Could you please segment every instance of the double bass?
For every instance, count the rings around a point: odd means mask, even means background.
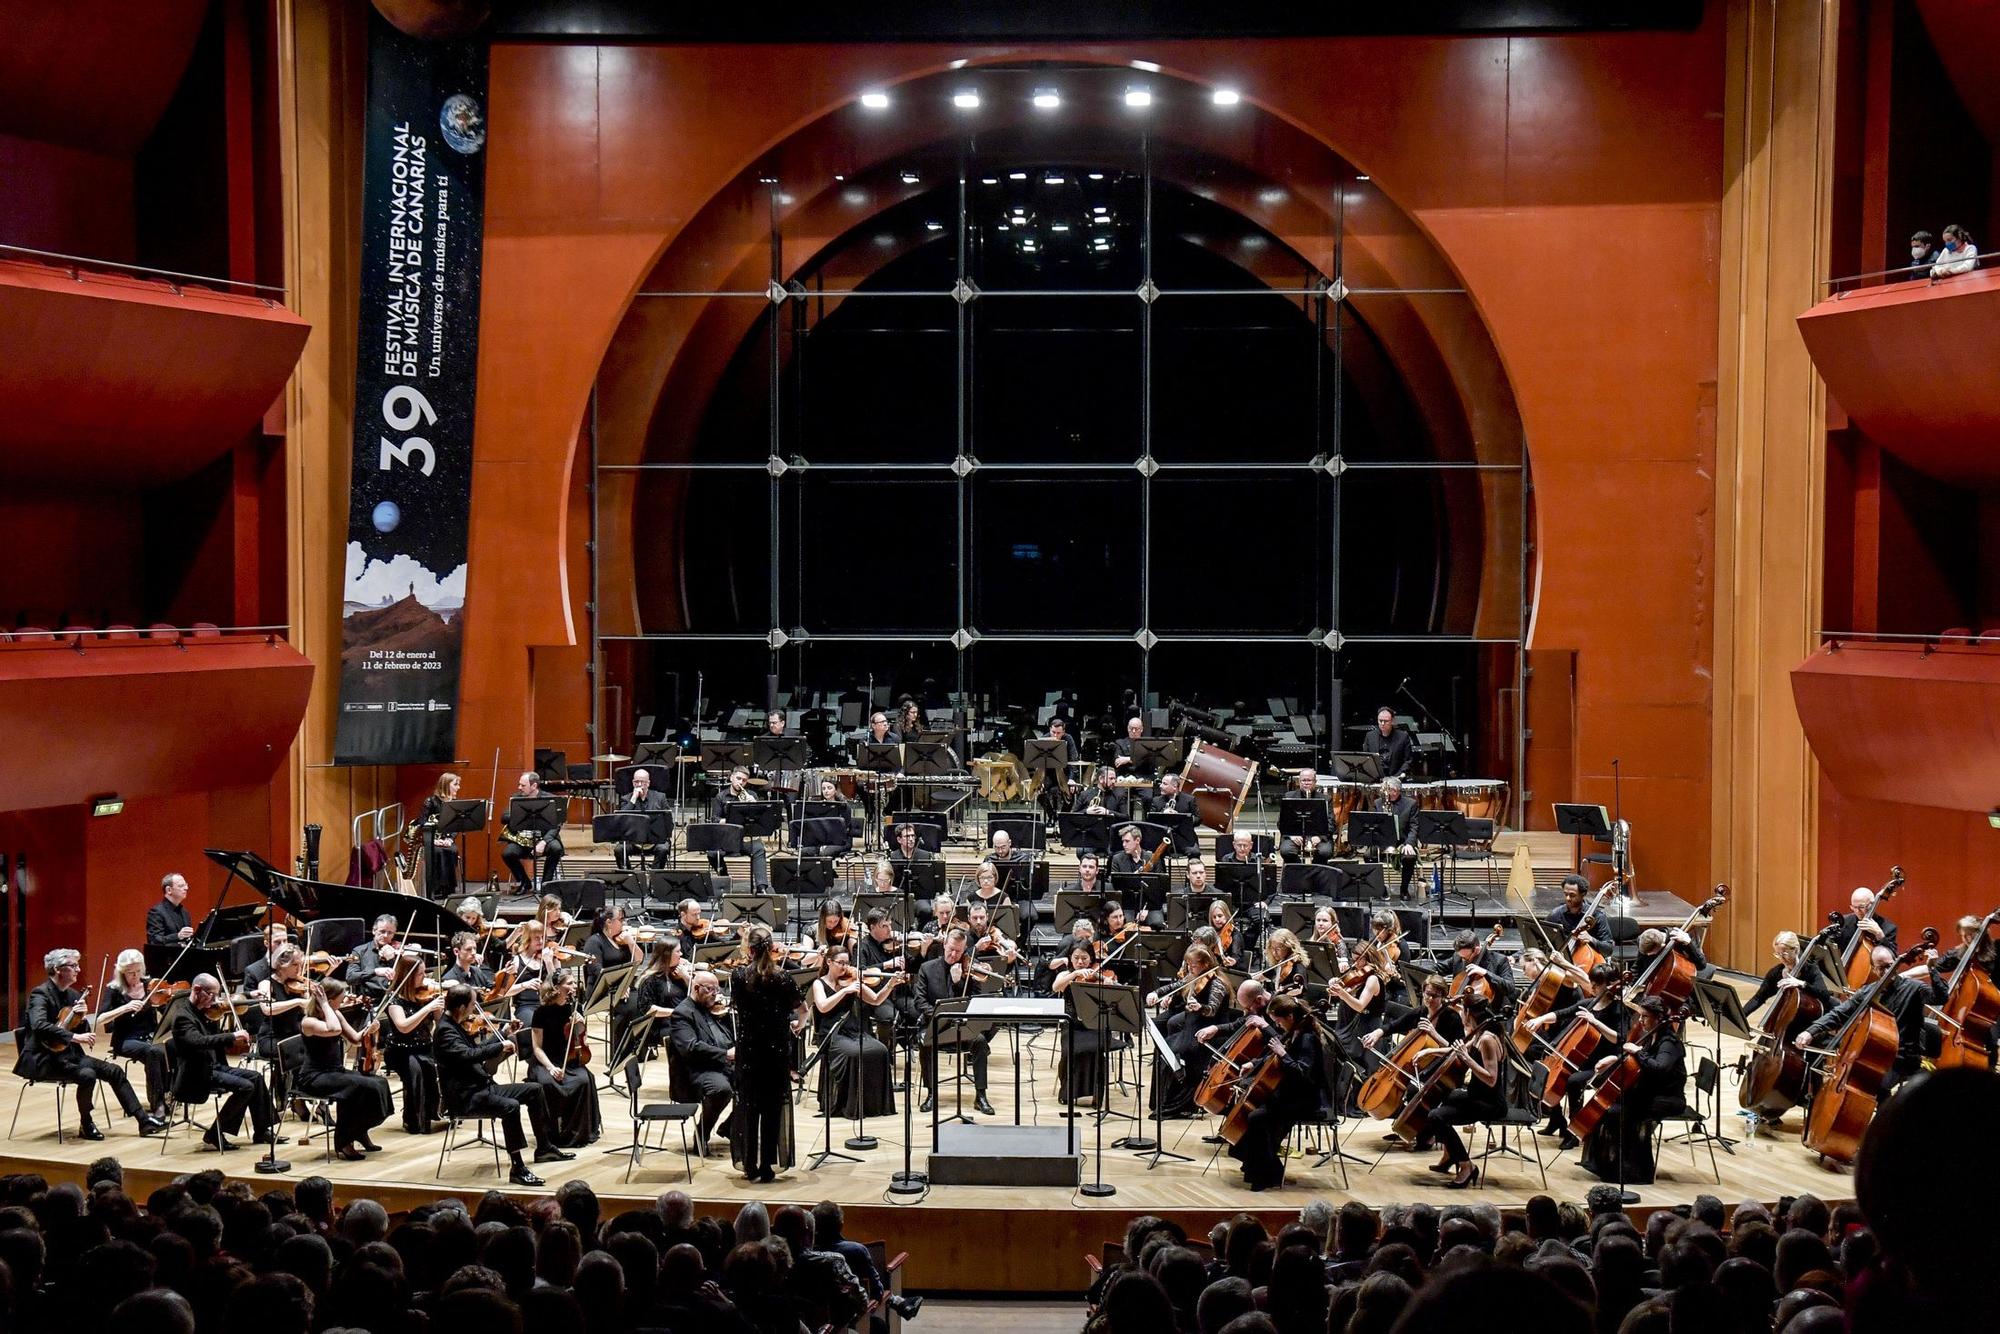
[[[2000,907],[1984,917],[1972,940],[1964,946],[1958,963],[1945,990],[1945,1001],[1935,1010],[1942,1032],[1942,1046],[1934,1065],[1940,1070],[1966,1066],[1983,1070],[1989,1068],[1992,1054],[1986,1041],[1996,1022],[2000,1022],[2000,990],[1987,970],[1974,963],[1974,954],[1986,943],[1985,932],[1996,921],[2000,921]]]
[[[1870,959],[1873,944],[1877,938],[1862,931],[1857,920],[1855,931],[1844,949],[1841,962],[1847,990],[1851,992],[1859,989],[1866,984],[1870,970]],[[1890,880],[1875,894],[1874,906],[1878,912],[1881,904],[1895,897],[1906,882],[1899,864],[1891,867]],[[1862,948],[1863,941],[1869,942],[1868,947]]]
[[[1794,1037],[1822,1016],[1825,1006],[1804,987],[1780,989],[1764,1015],[1739,1086],[1739,1106],[1774,1116],[1799,1103],[1806,1095],[1807,1065],[1803,1055],[1793,1044]],[[1838,929],[1839,913],[1828,914],[1833,920],[1800,949],[1792,964],[1785,971],[1785,979],[1797,979],[1811,952]]]
[[[1878,1106],[1882,1085],[1897,1057],[1900,1037],[1894,1018],[1874,1004],[1884,987],[1905,967],[1928,952],[1939,939],[1935,928],[1925,927],[1920,940],[1858,994],[1858,1004],[1837,1038],[1831,1072],[1812,1100],[1802,1141],[1806,1148],[1838,1163],[1851,1163],[1858,1152],[1861,1139]]]

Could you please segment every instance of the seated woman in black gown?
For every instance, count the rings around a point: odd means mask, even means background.
[[[575,974],[561,970],[544,986],[531,1023],[533,1042],[528,1050],[528,1078],[542,1087],[553,1146],[572,1149],[594,1142],[601,1130],[597,1090],[588,1066],[573,1058],[573,1043],[581,1037],[585,1019],[575,1006]]]
[[[1504,1116],[1506,1106],[1503,1079],[1506,1067],[1504,1045],[1494,1030],[1494,1012],[1490,1003],[1482,997],[1465,992],[1454,1002],[1467,1034],[1462,1050],[1465,1069],[1460,1085],[1449,1092],[1430,1111],[1414,1147],[1419,1150],[1435,1144],[1443,1146],[1443,1157],[1429,1170],[1453,1176],[1447,1188],[1463,1189],[1475,1184],[1479,1176],[1457,1127]]]
[[[870,985],[852,963],[847,949],[839,946],[827,958],[827,970],[811,987],[815,1032],[821,1047],[819,1099],[832,1101],[832,1115],[854,1119],[892,1114],[895,1110],[891,1051],[873,1035],[874,1013],[906,975],[894,973],[878,986]]]
[[[659,937],[648,960],[612,1013],[612,1039],[609,1072],[614,1079],[623,1071],[628,1088],[636,1090],[641,1082],[642,1066],[665,1040],[673,1011],[687,998],[693,971],[683,956],[680,937],[669,934]],[[643,1025],[648,1017],[653,1021],[649,1028]]]
[[[1063,997],[1072,1022],[1070,1032],[1059,1055],[1059,1102],[1082,1105],[1087,1098],[1094,1107],[1104,1091],[1106,1066],[1104,1036],[1097,1027],[1078,1024],[1075,999],[1068,994],[1072,984],[1116,983],[1117,979],[1099,967],[1089,945],[1080,943],[1072,948],[1065,968],[1058,972],[1052,984],[1054,993]],[[1118,1045],[1117,1035],[1112,1035],[1112,1046]]]
[[[1654,1182],[1656,1167],[1652,1144],[1658,1119],[1685,1112],[1686,1061],[1684,1044],[1680,1033],[1681,1015],[1671,1015],[1659,997],[1643,996],[1632,1002],[1633,1022],[1627,1043],[1597,1064],[1599,1075],[1628,1056],[1637,1061],[1638,1076],[1585,1140],[1581,1166],[1607,1181],[1642,1186]]]
[[[1213,1057],[1194,1035],[1204,1026],[1218,1021],[1229,1005],[1229,986],[1218,969],[1213,951],[1203,944],[1190,944],[1185,954],[1177,985],[1156,990],[1147,997],[1147,1004],[1163,1014],[1157,1022],[1171,1052],[1181,1062],[1178,1071],[1170,1071],[1165,1061],[1156,1056],[1151,1099],[1161,1119],[1181,1119],[1199,1115],[1193,1099]]]
[[[304,1062],[292,1086],[306,1097],[330,1099],[334,1105],[333,1141],[335,1157],[354,1162],[379,1148],[371,1141],[367,1132],[385,1119],[391,1102],[386,1078],[346,1069],[346,1046],[359,1043],[377,1023],[371,1017],[358,1029],[338,1002],[348,989],[339,979],[330,978],[313,985],[310,994],[315,1006],[302,1019]]]

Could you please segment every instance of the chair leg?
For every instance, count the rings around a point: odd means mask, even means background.
[[[17,1126],[20,1109],[27,1090],[35,1081],[24,1079],[18,1092],[16,1106],[10,1126],[9,1139],[13,1138]]]
[[[688,1184],[692,1184],[694,1179],[691,1148],[687,1130],[688,1122],[684,1118],[678,1124]]]
[[[445,1159],[450,1149],[459,1124],[458,1117],[452,1116],[447,1118],[447,1125],[442,1138],[438,1163],[434,1175],[434,1179],[441,1179]]]

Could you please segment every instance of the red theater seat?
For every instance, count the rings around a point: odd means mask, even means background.
[[[53,642],[55,637],[50,631],[43,627],[25,626],[15,632],[15,638],[17,642]]]
[[[199,639],[221,638],[222,633],[218,626],[212,623],[196,621],[192,627],[193,637]]]
[[[177,627],[164,623],[152,623],[145,632],[146,638],[159,639],[172,639],[177,638],[179,633]]]
[[[107,627],[105,631],[105,639],[135,640],[140,637],[134,626],[127,624],[114,624]]]
[[[1972,632],[1969,626],[1950,627],[1940,633],[1942,638],[1949,639],[1972,639]]]

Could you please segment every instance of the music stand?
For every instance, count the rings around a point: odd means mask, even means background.
[[[1284,863],[1280,868],[1279,894],[1286,898],[1300,897],[1316,899],[1337,897],[1335,892],[1339,879],[1334,868],[1329,863]],[[1289,913],[1292,908],[1302,906],[1308,908],[1308,919],[1312,905],[1287,903],[1284,910]]]
[[[1291,931],[1300,938],[1302,944],[1309,943],[1306,939],[1312,932],[1314,919],[1321,905],[1306,901],[1288,901],[1281,906],[1279,924],[1284,929]],[[1287,867],[1287,872],[1293,868]]]
[[[594,842],[628,846],[631,852],[649,846],[653,851],[640,856],[663,860],[662,847],[670,847],[673,823],[672,813],[668,811],[626,811],[593,816],[592,833]]]
[[[771,864],[772,887],[776,894],[796,898],[823,899],[831,895],[836,878],[834,858],[819,856],[788,859],[774,859]]]
[[[911,931],[913,910],[904,894],[887,894],[864,892],[856,895],[853,902],[853,916],[856,921],[864,921],[871,912],[878,909],[886,912],[895,929],[904,933]]]
[[[873,774],[894,774],[902,768],[902,744],[888,743],[862,742],[857,745],[854,767]]]
[[[1153,826],[1164,830],[1171,842],[1173,854],[1185,857],[1199,853],[1199,841],[1196,832],[1195,816],[1191,813],[1175,811],[1157,811],[1149,814],[1145,819]]]
[[[1333,946],[1328,942],[1306,939],[1302,937],[1300,942],[1307,961],[1307,978],[1323,986],[1337,979],[1341,972]]]
[[[593,912],[604,907],[608,896],[608,885],[602,878],[566,878],[548,882],[542,887],[544,893],[553,893],[561,900],[564,911],[575,917],[585,912]]]
[[[1612,831],[1608,812],[1602,805],[1554,803],[1553,808],[1558,833],[1588,838],[1601,842],[1610,840]]]
[[[636,765],[650,768],[656,766],[663,768],[677,764],[683,750],[678,744],[670,742],[641,742],[635,744],[634,760]]]
[[[1024,750],[1023,761],[1029,772],[1063,774],[1069,762],[1069,738],[1035,737],[1024,739]]]
[[[1216,889],[1231,901],[1233,910],[1239,914],[1252,905],[1263,902],[1268,895],[1265,878],[1266,863],[1259,862],[1221,862],[1214,867]]]
[[[810,763],[810,746],[805,738],[796,736],[775,736],[767,734],[756,738],[751,748],[754,765],[768,772],[796,772],[805,769]]]
[[[1153,1103],[1153,1148],[1149,1151],[1143,1151],[1138,1155],[1147,1161],[1149,1171],[1161,1161],[1168,1158],[1184,1162],[1193,1162],[1191,1157],[1165,1149],[1162,1125],[1164,1100],[1156,1093]],[[1147,1033],[1151,1036],[1155,1053],[1170,1075],[1178,1075],[1184,1064],[1173,1051],[1152,1014],[1147,1013],[1144,1020]]]
[[[1124,822],[1115,816],[1085,812],[1063,812],[1058,814],[1058,827],[1060,839],[1064,846],[1075,851],[1091,850],[1103,854],[1109,851],[1110,831],[1114,822]]]
[[[750,768],[750,746],[741,742],[704,741],[700,743],[699,753],[701,766],[705,771],[726,773],[738,767]]]
[[[1178,737],[1144,737],[1133,740],[1130,769],[1137,775],[1154,774],[1171,769],[1180,764],[1182,759],[1182,744]]]
[[[1116,984],[1076,983],[1067,989],[1073,999],[1076,1017],[1075,1026],[1091,1026],[1099,1035],[1099,1073],[1107,1077],[1112,1053],[1111,1036],[1115,1032],[1137,1037],[1143,1028],[1144,1019],[1138,988]],[[1110,1081],[1103,1079],[1103,1092],[1090,1091],[1100,1104],[1096,1110],[1096,1180],[1079,1188],[1089,1198],[1101,1198],[1116,1194],[1116,1187],[1102,1181],[1103,1125],[1112,1115],[1137,1122],[1139,1118],[1127,1113],[1113,1112],[1101,1104],[1109,1101]],[[1073,1035],[1070,1042],[1069,1110],[1063,1115],[1074,1118],[1076,1101],[1084,1093],[1077,1086]],[[1156,1141],[1143,1135],[1123,1137],[1111,1147],[1148,1151],[1156,1147]],[[1135,1059],[1139,1098],[1143,1101],[1144,1064]],[[1135,1044],[1135,1051],[1142,1050],[1142,1044]]]
[[[1336,781],[1370,784],[1380,783],[1383,779],[1379,755],[1363,751],[1347,752],[1335,751],[1329,757],[1330,772]]]
[[[1414,821],[1414,838],[1417,845],[1453,849],[1467,845],[1472,840],[1464,815],[1457,810],[1419,810]],[[1452,870],[1448,884],[1441,880],[1437,897],[1440,908],[1447,898],[1462,898],[1469,908],[1476,907],[1480,896],[1476,893],[1460,893],[1456,888],[1458,857],[1447,855]]]
[[[1057,891],[1054,900],[1054,929],[1060,932],[1068,932],[1078,916],[1094,920],[1108,904],[1119,900],[1105,889],[1094,891],[1070,890]]]
[[[996,814],[989,815],[987,825],[989,841],[993,834],[1003,831],[1008,833],[1016,849],[1034,852],[1046,851],[1047,842],[1047,823],[1039,813],[1013,814]]]
[[[1330,839],[1334,833],[1329,801],[1325,797],[1292,794],[1283,797],[1279,803],[1277,832],[1282,836],[1296,839],[1303,850],[1308,838]]]
[[[1155,977],[1170,977],[1180,966],[1191,940],[1191,934],[1184,930],[1142,930],[1133,937],[1125,957],[1147,966],[1164,965],[1153,969]]]
[[[1722,1041],[1725,1034],[1747,1042],[1753,1038],[1753,1030],[1735,990],[1726,983],[1712,978],[1695,978],[1691,999],[1695,1016],[1711,1028],[1715,1038],[1714,1062],[1718,1071],[1722,1068]],[[1680,1143],[1717,1145],[1733,1156],[1735,1141],[1710,1128],[1711,1119],[1705,1116],[1689,1130],[1667,1142]],[[1721,1115],[1719,1077],[1712,1124],[1719,1126]]]
[[[706,900],[713,888],[710,872],[702,868],[674,868],[650,872],[648,892],[663,901],[677,904],[684,899]]]
[[[936,742],[923,742],[904,743],[903,772],[909,776],[937,777],[955,773],[959,767],[957,758],[948,745]]]
[[[1363,901],[1386,899],[1388,895],[1381,862],[1350,859],[1325,864],[1333,879],[1332,895],[1336,900]]]
[[[776,930],[785,919],[789,909],[788,901],[783,894],[726,893],[721,897],[719,913],[731,914],[726,920],[737,923],[754,921]]]
[[[932,900],[945,891],[946,863],[941,859],[891,863],[897,885],[912,896],[924,896]]]
[[[718,853],[725,855],[742,855],[744,848],[742,826],[732,823],[702,822],[686,826],[686,849],[690,854],[699,852]]]
[[[1166,900],[1171,874],[1164,871],[1148,872],[1114,872],[1109,877],[1111,886],[1116,890],[1129,915],[1135,916],[1156,911],[1164,917]]]
[[[1396,818],[1392,813],[1383,811],[1356,811],[1349,816],[1347,835],[1350,847],[1392,850],[1404,843]]]

